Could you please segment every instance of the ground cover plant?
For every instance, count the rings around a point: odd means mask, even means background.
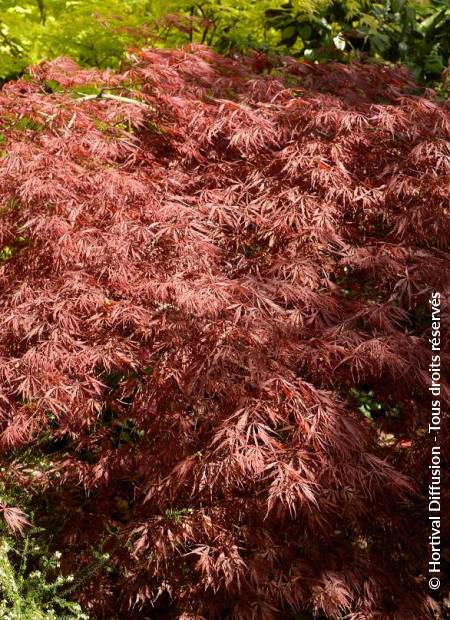
[[[431,596],[426,587],[428,462],[430,293],[440,291],[443,330],[448,327],[449,247],[449,107],[418,87],[404,70],[372,65],[315,64],[257,54],[232,60],[197,45],[180,50],[135,50],[132,65],[122,73],[81,69],[65,58],[33,68],[29,77],[6,84],[0,94],[1,139],[0,182],[0,434],[3,513],[11,530],[26,530],[25,516],[14,508],[14,488],[28,490],[36,523],[49,532],[48,553],[63,549],[60,568],[65,576],[85,572],[67,592],[91,618],[267,619],[326,618],[417,620],[438,617],[441,600]],[[442,449],[443,488],[448,497],[448,432],[443,412]],[[448,353],[442,344],[442,403],[449,402]],[[442,539],[448,531],[448,514],[443,521]],[[101,570],[91,568],[101,555]]]

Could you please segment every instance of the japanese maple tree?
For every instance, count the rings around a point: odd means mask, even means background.
[[[429,90],[422,94],[406,72],[375,65],[317,65],[261,55],[226,59],[201,46],[175,51],[135,51],[133,65],[122,74],[81,69],[65,58],[33,68],[32,77],[7,84],[0,93],[2,156],[0,163],[0,438],[4,485],[24,485],[35,496],[35,517],[52,528],[56,548],[64,548],[67,571],[88,565],[92,547],[110,553],[110,570],[92,574],[81,583],[76,596],[94,618],[288,619],[305,610],[326,618],[416,620],[434,618],[439,606],[426,590],[429,436],[430,293],[441,293],[443,329],[447,327],[450,228],[448,194],[450,114]],[[442,344],[442,403],[449,397],[448,354]],[[21,455],[30,450],[45,466],[24,467]],[[443,416],[442,459],[448,455],[447,422]],[[23,513],[10,513],[24,527]]]

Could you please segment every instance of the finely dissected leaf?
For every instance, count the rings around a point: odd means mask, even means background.
[[[14,533],[18,532],[22,535],[26,526],[30,525],[29,521],[26,514],[20,509],[16,507],[10,507],[1,502],[0,506],[0,510],[2,513],[8,528]]]

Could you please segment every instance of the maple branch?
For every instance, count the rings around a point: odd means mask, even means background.
[[[82,102],[90,100],[102,99],[113,100],[123,103],[135,105],[149,109],[155,111],[153,107],[146,103],[142,101],[109,93],[105,93],[104,91],[100,91],[98,94],[92,95],[85,95],[80,97],[75,100],[78,102]],[[80,95],[83,93],[75,93]]]

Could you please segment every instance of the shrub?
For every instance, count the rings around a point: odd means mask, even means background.
[[[5,485],[21,484],[38,493],[37,513],[67,557],[67,571],[87,565],[90,548],[102,546],[111,555],[110,569],[84,582],[78,593],[81,604],[94,618],[290,618],[306,609],[331,619],[432,619],[439,604],[426,592],[428,459],[430,291],[441,291],[444,326],[450,270],[448,196],[449,110],[427,91],[422,94],[405,72],[375,66],[299,63],[288,56],[271,65],[263,55],[227,60],[200,46],[181,50],[136,52],[133,68],[121,75],[81,69],[65,58],[34,68],[32,78],[7,84],[0,96],[4,141],[0,177],[0,247],[7,248],[0,269],[0,431]],[[20,466],[21,453],[30,448],[48,464],[36,475]],[[443,351],[442,398],[448,401],[448,356]]]
[[[21,487],[20,482],[26,483],[27,475],[12,486],[7,483],[8,475],[2,466],[0,473],[0,512],[2,516],[0,522],[0,620],[76,620],[89,620],[88,616],[83,612],[79,604],[70,599],[70,593],[78,589],[83,582],[98,572],[107,568],[107,559],[103,553],[92,550],[92,562],[81,572],[76,569],[75,574],[64,574],[61,569],[65,559],[60,551],[51,549],[52,539],[52,532],[36,526],[22,508],[32,513],[33,505],[40,509],[39,503],[27,484]],[[49,466],[48,459],[36,458],[33,445],[30,449],[21,451],[19,469],[26,469],[31,477],[40,476]]]
[[[32,535],[28,535],[24,544],[18,544],[12,537],[1,537],[0,542],[0,620],[88,620],[88,616],[82,612],[80,605],[61,596],[60,591],[65,585],[72,583],[73,575],[64,576],[59,573],[61,555],[58,551],[47,557]],[[38,567],[31,570],[33,563]]]
[[[450,9],[446,1],[398,0],[369,3],[364,1],[345,1],[317,3],[314,11],[309,13],[296,2],[286,2],[280,8],[267,11],[268,24],[280,31],[282,44],[308,59],[324,61],[331,58],[342,60],[358,57],[375,58],[390,62],[401,62],[406,64],[420,80],[438,80],[448,65],[450,50],[448,33],[450,29]]]

